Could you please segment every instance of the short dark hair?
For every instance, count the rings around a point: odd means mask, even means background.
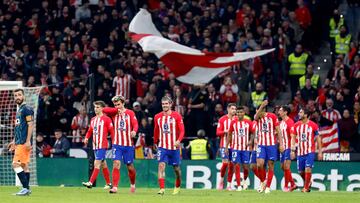
[[[58,128],[53,131],[55,132],[61,132],[63,131],[59,128]]]
[[[237,107],[236,106],[236,104],[234,103],[229,103],[227,106],[227,108],[229,108],[233,106]]]
[[[245,110],[245,107],[243,106],[239,106],[238,105],[237,110]]]
[[[14,94],[16,92],[22,92],[23,96],[24,94],[24,90],[20,88],[18,88],[14,90]]]
[[[105,107],[106,105],[104,101],[100,100],[96,101],[92,104],[97,105],[98,105],[102,107]]]
[[[291,111],[291,110],[289,106],[287,105],[283,105],[280,107],[284,110],[282,111],[286,111],[288,115]]]
[[[308,115],[307,116],[308,119],[311,115],[312,113],[308,108],[304,108],[302,109],[304,113],[304,114]]]

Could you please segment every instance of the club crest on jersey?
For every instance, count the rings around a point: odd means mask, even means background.
[[[242,128],[240,128],[238,132],[240,136],[244,136],[245,132],[244,134],[244,129]]]
[[[119,126],[118,130],[122,130],[125,131],[126,129],[125,128],[125,124],[124,120],[120,120]]]
[[[163,126],[164,132],[170,132],[169,126],[168,123],[164,123]]]
[[[20,119],[18,117],[15,121],[15,125],[20,125]]]
[[[299,139],[303,142],[307,141],[307,138],[306,133],[302,133],[301,135],[301,139]]]

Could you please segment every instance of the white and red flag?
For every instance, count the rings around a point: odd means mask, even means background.
[[[179,81],[190,84],[208,83],[213,78],[220,73],[241,61],[263,55],[273,51],[274,49],[246,52],[222,53],[217,53],[205,52],[182,45],[168,39],[164,38],[156,28],[152,21],[150,13],[144,9],[140,9],[140,10],[130,23],[129,28],[131,38],[139,43],[144,52],[154,53],[175,75]]]

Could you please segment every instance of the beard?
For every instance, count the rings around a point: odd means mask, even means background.
[[[16,99],[15,102],[17,105],[21,105],[22,104],[24,100],[22,99]]]

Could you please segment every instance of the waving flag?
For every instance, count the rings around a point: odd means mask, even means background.
[[[337,123],[332,124],[334,125],[324,127],[319,130],[319,135],[321,136],[322,142],[322,151],[325,152],[339,152],[340,148],[339,143],[338,126]]]
[[[143,9],[140,10],[131,22],[129,28],[131,38],[139,43],[143,50],[143,51],[153,53],[173,72],[179,81],[190,84],[207,83],[218,74],[234,65],[239,63],[241,61],[263,55],[273,51],[275,49],[247,52],[223,53],[215,53],[205,52],[182,45],[168,39],[164,38],[156,28],[152,21],[150,13]]]

